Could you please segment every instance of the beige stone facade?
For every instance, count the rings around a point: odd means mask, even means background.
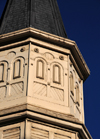
[[[0,132],[0,139],[8,139],[12,138],[17,139],[52,139],[90,139],[92,138],[84,125],[84,108],[83,87],[83,83],[86,79],[89,76],[90,72],[77,46],[75,42],[70,40],[35,29],[31,28],[26,28],[18,31],[6,34],[0,36],[0,119],[1,123]]]

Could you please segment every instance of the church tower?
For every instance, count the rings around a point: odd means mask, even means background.
[[[83,83],[87,78],[89,76],[90,72],[87,65],[82,56],[75,42],[67,38],[67,36],[62,20],[56,0],[7,0],[6,5],[1,18],[0,23],[0,139],[93,139],[85,126],[84,119],[84,110],[83,87]]]

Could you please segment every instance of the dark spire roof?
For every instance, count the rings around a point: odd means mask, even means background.
[[[7,0],[7,2],[3,13],[0,22],[0,34],[3,34],[15,31],[29,27],[32,27],[40,30],[66,38],[67,37],[62,20],[58,6],[56,0]]]

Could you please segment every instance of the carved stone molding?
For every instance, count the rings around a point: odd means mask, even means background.
[[[25,47],[24,47],[20,49],[20,52],[24,52],[25,51]]]
[[[67,120],[75,122],[80,123],[80,121],[72,115],[64,114],[50,110],[35,106],[28,104],[22,104],[24,105],[15,106],[15,107],[2,110],[0,110],[0,116],[2,116],[6,114],[13,113],[21,111],[27,111],[25,110],[29,111],[27,110],[32,111],[33,111],[37,113],[48,115],[54,117],[65,120]]]
[[[6,57],[8,58],[6,59],[12,59],[16,54],[16,52],[12,51],[8,53]]]
[[[35,47],[34,52],[39,53],[39,49],[37,47],[36,49]]]
[[[63,56],[59,56],[60,61],[61,60],[64,60],[64,57]]]
[[[54,59],[54,57],[51,53],[47,52],[43,55],[47,58],[45,59],[52,60]]]

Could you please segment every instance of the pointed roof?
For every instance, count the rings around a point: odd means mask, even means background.
[[[15,31],[29,27],[32,27],[46,32],[60,36],[66,38],[67,36],[60,13],[56,0],[7,0],[7,2],[3,13],[0,22],[0,34],[3,34]]]

